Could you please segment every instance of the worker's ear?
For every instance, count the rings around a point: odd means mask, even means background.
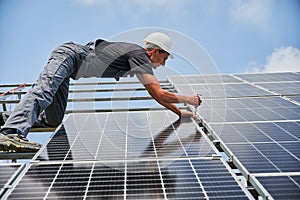
[[[159,49],[158,48],[154,48],[153,51],[154,55],[155,54],[159,53]]]

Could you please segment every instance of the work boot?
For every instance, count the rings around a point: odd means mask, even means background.
[[[41,144],[34,142],[29,142],[23,135],[15,133],[13,134],[8,134],[6,133],[11,133],[13,129],[7,129],[0,132],[0,151],[4,151],[21,152],[36,152],[41,148]]]

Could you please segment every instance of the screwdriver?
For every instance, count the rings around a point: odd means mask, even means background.
[[[199,99],[201,102],[201,94],[196,94],[196,95]],[[196,113],[198,106],[195,106],[194,115],[196,115]],[[199,105],[200,105],[200,104],[199,103]]]

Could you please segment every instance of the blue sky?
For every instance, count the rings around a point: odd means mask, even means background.
[[[0,0],[0,67],[1,71],[0,84],[7,83],[34,82],[45,65],[52,50],[61,43],[68,41],[73,41],[83,44],[98,38],[109,38],[125,31],[150,27],[157,27],[179,32],[193,40],[203,48],[214,62],[219,73],[271,72],[280,71],[300,71],[300,0],[294,0],[153,0],[149,1],[143,0],[49,0]],[[185,63],[176,58],[167,63],[168,67],[184,68]],[[179,41],[173,41],[174,44]]]

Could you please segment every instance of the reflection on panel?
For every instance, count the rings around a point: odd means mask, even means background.
[[[70,115],[61,128],[56,132],[40,154],[38,155],[37,160],[114,160],[149,158],[175,158],[192,156],[203,157],[211,156],[216,153],[213,150],[211,145],[203,137],[191,119],[183,119],[179,120],[178,117],[169,111],[153,111],[149,112],[133,112],[129,113],[123,112],[116,113],[82,114],[78,114]]]

